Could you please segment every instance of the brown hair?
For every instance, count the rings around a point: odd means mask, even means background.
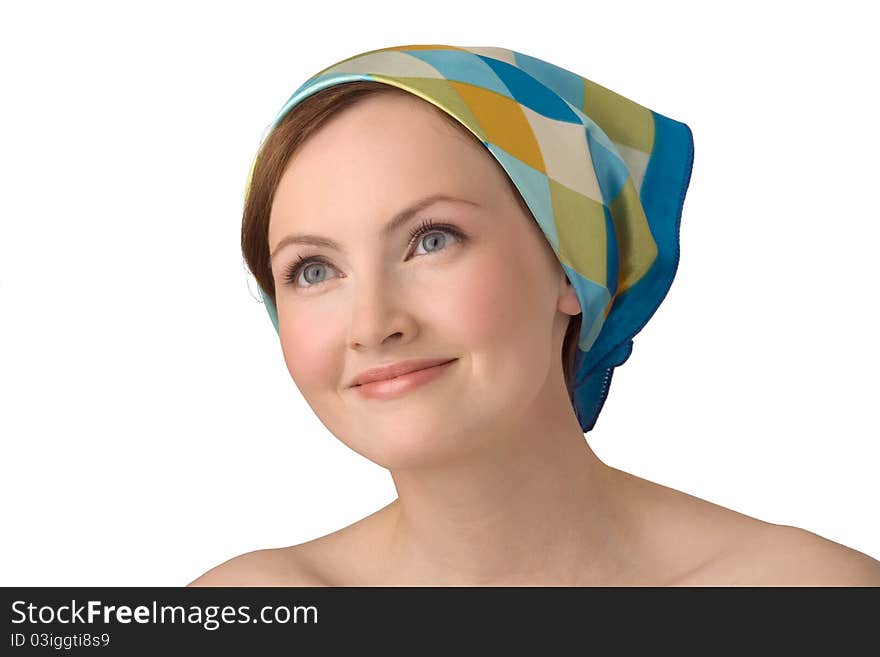
[[[383,93],[409,93],[389,85],[371,81],[355,81],[331,86],[306,98],[287,113],[265,139],[257,156],[244,203],[241,238],[241,247],[246,264],[265,293],[275,302],[275,290],[269,257],[268,233],[270,213],[275,191],[289,161],[297,149],[332,116],[368,97]],[[570,399],[572,394],[571,383],[582,315],[571,316],[562,347],[563,374]],[[466,128],[445,112],[435,108],[439,115],[451,125],[484,148],[483,144]],[[521,195],[505,172],[505,177],[526,215],[533,216]]]

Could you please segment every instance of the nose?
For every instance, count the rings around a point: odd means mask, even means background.
[[[390,338],[403,339],[414,334],[415,330],[414,320],[408,311],[402,293],[390,277],[372,276],[357,282],[353,287],[352,309],[349,330],[349,343],[352,348],[372,348],[383,344]]]

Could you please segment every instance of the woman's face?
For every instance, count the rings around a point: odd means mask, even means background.
[[[457,457],[504,436],[505,428],[523,413],[557,412],[559,402],[570,407],[562,375],[561,346],[569,316],[580,311],[576,295],[537,224],[521,207],[502,170],[488,151],[448,125],[425,101],[408,95],[383,95],[367,99],[335,116],[300,147],[283,175],[273,200],[268,237],[275,287],[281,345],[288,370],[306,400],[328,430],[356,452],[389,469],[417,467]],[[406,359],[457,359],[432,381],[390,399],[369,398],[348,384],[363,370]],[[382,229],[392,218],[421,200],[438,194],[449,198],[423,207],[386,235]],[[284,240],[291,235],[321,236],[338,244],[338,249]],[[428,221],[437,224],[411,240],[411,233]],[[292,264],[301,268],[287,281]]]

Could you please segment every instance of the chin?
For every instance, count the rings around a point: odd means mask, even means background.
[[[363,434],[363,428],[358,432],[356,441],[345,441],[349,447],[371,461],[389,470],[401,470],[428,467],[457,458],[467,453],[474,446],[462,440],[464,434],[458,426],[453,427],[446,423],[437,429],[418,422],[412,424],[401,422],[392,427],[375,425],[371,429],[369,434]]]

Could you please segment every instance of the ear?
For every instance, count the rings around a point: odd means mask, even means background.
[[[557,307],[560,311],[573,316],[582,312],[581,306],[574,287],[563,270],[560,279],[560,290]]]

